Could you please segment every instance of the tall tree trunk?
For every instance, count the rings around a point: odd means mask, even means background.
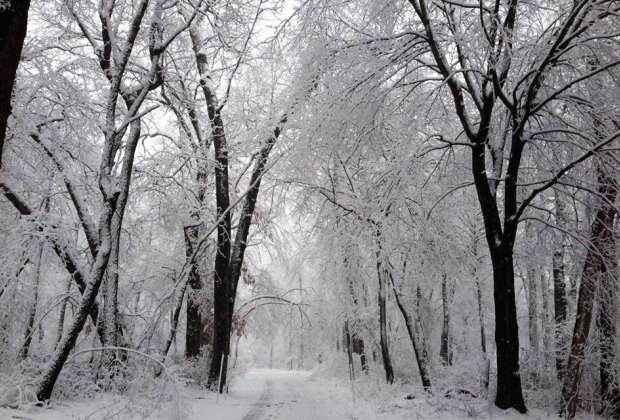
[[[386,376],[386,381],[391,384],[394,380],[394,374],[389,350],[389,346],[387,332],[387,276],[386,270],[383,266],[380,239],[380,231],[377,235],[377,238],[376,264],[378,276],[378,285],[379,283],[378,294],[379,322],[380,332],[380,345],[383,364]]]
[[[482,294],[479,277],[475,277],[478,316],[480,325],[480,339],[482,359],[481,378],[482,383],[485,389],[488,389],[490,377],[490,361],[488,355],[486,342],[486,338],[484,314],[482,302]]]
[[[49,400],[57,379],[68,357],[74,346],[88,316],[91,307],[97,296],[99,288],[103,279],[109,258],[111,249],[111,240],[110,227],[117,196],[105,197],[105,199],[100,220],[99,229],[100,245],[98,254],[92,268],[88,284],[83,294],[72,324],[68,332],[59,345],[53,356],[49,366],[46,370],[37,388],[36,392],[38,400],[43,402]]]
[[[480,280],[476,277],[475,279],[476,287],[476,294],[478,313],[480,325],[480,338],[481,350],[486,360],[487,355],[486,336],[485,327],[484,314],[482,302],[482,293],[480,284]]]
[[[512,253],[502,249],[497,249],[492,254],[494,288],[495,314],[496,323],[495,336],[497,351],[497,364],[498,386],[496,398],[496,405],[501,408],[515,408],[521,412],[525,412],[525,405],[523,401],[519,363],[519,346],[514,285],[514,273]]]
[[[539,348],[538,301],[538,282],[536,270],[530,265],[527,269],[528,299],[528,328],[530,348],[529,350],[530,356],[530,380],[534,383],[536,383],[538,379],[539,365],[541,353]]]
[[[122,343],[122,330],[119,320],[118,300],[120,251],[120,243],[125,210],[129,195],[135,153],[141,133],[141,122],[139,119],[132,123],[126,144],[120,178],[121,180],[120,191],[111,222],[111,248],[109,260],[107,264],[103,297],[104,301],[104,312],[103,323],[105,347],[119,347]],[[127,356],[115,349],[103,351],[103,365],[110,377],[114,377],[116,373],[117,358]],[[129,109],[133,104],[133,99],[127,99],[126,104]]]
[[[541,291],[542,307],[541,320],[542,332],[543,336],[542,343],[542,351],[544,355],[544,366],[543,371],[550,373],[554,371],[554,363],[557,362],[557,349],[555,348],[556,342],[554,338],[555,329],[554,324],[551,320],[552,316],[551,307],[550,290],[549,279],[545,274],[542,278]],[[549,377],[547,377],[547,382],[551,382]]]
[[[65,291],[65,295],[63,298],[60,309],[58,325],[57,330],[57,335],[55,341],[54,347],[54,351],[55,351],[62,338],[64,330],[64,326],[66,314],[66,310],[69,298],[69,294],[71,289],[71,278],[68,277]]]
[[[513,253],[514,243],[517,232],[518,221],[515,216],[517,211],[516,188],[520,158],[524,144],[518,140],[518,133],[514,135],[509,168],[506,173],[504,206],[505,210],[503,227],[501,222],[497,199],[486,174],[485,149],[485,142],[488,133],[482,132],[477,135],[484,141],[478,140],[471,150],[473,177],[484,222],[486,238],[490,253],[493,271],[494,309],[495,323],[495,338],[497,353],[497,390],[495,405],[503,409],[514,408],[523,414],[527,411],[523,397],[520,373],[519,356],[519,339],[515,297],[515,283]]]
[[[183,282],[179,290],[176,294],[176,298],[175,302],[172,307],[170,324],[171,324],[167,339],[164,345],[162,352],[162,363],[166,357],[174,340],[175,340],[179,319],[185,296],[188,282]],[[148,334],[151,336],[153,331]],[[154,329],[155,324],[153,324]],[[149,340],[150,343],[150,337]]]
[[[618,360],[618,347],[616,342],[618,317],[618,306],[620,302],[618,298],[618,267],[615,253],[616,247],[615,238],[613,234],[609,237],[608,247],[604,254],[605,260],[602,266],[598,298],[599,307],[597,319],[597,327],[599,334],[599,343],[600,359],[599,368],[602,405],[602,411],[604,415],[611,418],[620,419],[620,378],[615,374]]]
[[[353,279],[351,275],[349,262],[346,257],[343,264],[346,271],[347,283],[347,288],[349,292],[349,296],[351,300],[351,304],[353,309],[345,322],[345,327],[350,333],[350,337],[352,349],[352,352],[360,355],[360,360],[362,369],[366,374],[368,371],[368,366],[365,353],[365,346],[364,341],[357,329],[350,326],[350,324],[357,325],[359,324],[358,310],[357,309],[359,302]],[[301,278],[300,281],[300,290],[302,290],[301,285]]]
[[[561,241],[556,248],[553,254],[552,261],[553,288],[554,302],[555,337],[556,347],[556,369],[559,378],[562,378],[563,368],[563,364],[565,359],[564,350],[568,341],[566,323],[568,308],[568,303],[565,280],[564,249],[564,235],[561,235]],[[555,219],[558,226],[563,227],[566,223],[566,219],[564,205],[559,195],[555,193]]]
[[[186,341],[185,356],[187,359],[203,356],[202,347],[210,345],[210,335],[209,330],[210,326],[209,315],[210,311],[204,298],[203,289],[205,282],[202,277],[198,268],[197,257],[193,261],[189,261],[195,250],[195,245],[198,239],[199,233],[199,225],[191,226],[185,228],[185,239],[186,257],[190,266],[188,275],[189,277],[188,281],[189,289],[187,294],[186,317]]]
[[[565,370],[565,378],[562,393],[562,410],[568,419],[573,419],[576,412],[579,388],[583,366],[585,349],[591,326],[592,312],[598,279],[603,271],[606,259],[609,254],[613,233],[613,223],[616,212],[614,205],[618,192],[618,188],[614,180],[608,176],[601,161],[597,167],[598,185],[597,190],[600,200],[591,229],[591,240],[585,259],[579,290],[577,306],[577,312],[571,346],[571,350]]]
[[[214,324],[223,323],[215,326],[212,360],[209,375],[209,383],[212,387],[218,379],[220,370],[222,371],[219,393],[223,391],[227,376],[227,364],[230,351],[230,340],[236,295],[251,225],[260,189],[262,178],[266,170],[269,156],[275,144],[281,133],[281,128],[287,121],[288,116],[284,114],[258,154],[249,182],[249,187],[239,217],[238,226],[235,236],[234,247],[231,252],[229,239],[222,255],[218,251],[218,256],[222,259],[220,268],[226,276],[224,282],[219,286],[218,257],[216,257],[216,283],[214,289]],[[226,210],[226,214],[228,218],[228,232],[230,232],[230,214],[225,206],[222,211]],[[229,263],[224,267],[223,255],[229,256]],[[228,190],[226,190],[226,204],[229,205],[228,196]],[[216,187],[216,200],[218,196],[217,190],[225,186]],[[225,290],[215,291],[219,287],[226,287]],[[217,302],[218,308],[216,304],[217,299],[224,299],[224,302]],[[224,366],[220,369],[219,368],[223,360]],[[219,184],[216,177],[216,186]],[[218,200],[218,210],[220,205]]]
[[[452,366],[451,332],[450,331],[450,294],[447,283],[447,275],[442,275],[442,307],[443,311],[440,353],[440,357],[444,366]]]
[[[19,359],[22,360],[26,359],[28,355],[34,329],[34,325],[36,318],[36,310],[38,305],[39,295],[39,288],[41,268],[42,258],[44,247],[42,242],[38,247],[33,263],[34,267],[33,280],[33,289],[32,300],[29,312],[25,334],[25,338],[19,353]],[[49,206],[46,206],[46,210],[49,210]]]
[[[355,379],[355,372],[353,358],[353,353],[351,335],[349,325],[349,321],[347,320],[344,325],[344,333],[347,353],[349,366],[349,372],[351,380]]]
[[[8,119],[12,112],[12,96],[16,74],[19,63],[24,41],[26,35],[30,0],[8,0],[3,2],[2,7],[0,7],[0,64],[0,107],[0,169],[2,166],[2,157],[7,127]]]
[[[476,226],[474,224],[472,231],[472,252],[474,259],[474,264],[472,270],[472,275],[475,285],[475,291],[480,329],[481,361],[481,381],[485,389],[487,389],[489,385],[490,373],[490,361],[488,357],[486,339],[485,323],[482,297],[481,282],[478,273],[478,269],[480,261],[479,248],[479,244],[480,238],[477,234]]]
[[[428,357],[425,346],[423,343],[423,339],[420,338],[420,332],[421,328],[419,324],[419,318],[412,319],[403,304],[392,280],[392,288],[398,308],[405,321],[407,330],[413,349],[419,371],[422,384],[425,390],[430,392],[432,388],[432,384],[428,364]]]
[[[216,93],[209,84],[210,76],[207,57],[202,48],[200,36],[196,27],[191,27],[189,31],[198,72],[200,76],[200,83],[206,102],[215,157],[215,180],[216,216],[219,221],[217,228],[217,241],[215,253],[213,303],[214,316],[213,320],[212,355],[208,378],[208,385],[212,388],[218,384],[221,372],[222,380],[218,392],[222,392],[226,383],[227,363],[230,347],[231,324],[232,314],[228,313],[231,297],[230,292],[231,288],[229,275],[231,252],[232,231],[231,224],[229,182],[229,165],[227,141],[220,107]]]

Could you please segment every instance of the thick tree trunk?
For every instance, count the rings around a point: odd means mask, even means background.
[[[0,169],[2,166],[2,157],[7,127],[8,119],[12,112],[12,96],[16,74],[19,63],[24,41],[26,35],[29,9],[30,4],[30,0],[8,0],[3,2],[0,8],[0,120]]]
[[[113,244],[111,251],[105,276],[102,284],[103,306],[103,316],[101,317],[104,334],[104,347],[118,347],[119,343],[118,338],[118,275],[119,263],[118,244]],[[109,382],[116,374],[116,362],[118,355],[118,350],[114,349],[108,349],[103,351],[102,356],[102,364],[103,372],[99,373]],[[108,383],[106,390],[110,389],[111,383]]]
[[[617,287],[618,270],[617,261],[615,257],[615,239],[613,234],[609,239],[605,262],[602,267],[598,297],[599,307],[597,319],[597,327],[599,334],[599,342],[600,360],[599,367],[602,404],[602,411],[605,416],[616,419],[620,419],[620,388],[619,377],[615,374],[615,370],[618,358],[616,325],[618,321],[618,291]]]
[[[501,222],[497,199],[491,188],[486,174],[485,145],[487,133],[477,134],[485,141],[479,141],[471,148],[472,170],[478,198],[483,217],[486,237],[490,252],[493,271],[493,280],[495,320],[496,324],[495,335],[497,354],[497,390],[495,405],[503,409],[514,408],[523,414],[527,411],[522,392],[519,361],[519,342],[514,285],[515,281],[514,271],[513,250],[518,221],[515,216],[517,204],[516,197],[516,190],[518,170],[523,144],[518,141],[518,135],[514,135],[509,167],[506,173],[504,207],[506,212],[503,227]]]
[[[226,382],[227,368],[227,361],[229,353],[231,329],[231,325],[229,313],[230,287],[229,268],[231,252],[231,225],[228,172],[228,153],[222,120],[220,114],[214,114],[212,118],[210,111],[210,116],[215,131],[213,135],[213,141],[215,152],[216,208],[216,214],[220,222],[217,228],[217,244],[214,271],[214,288],[213,301],[214,307],[212,356],[208,380],[208,384],[212,388],[221,382],[218,392],[222,393]],[[220,382],[220,373],[223,378]]]
[[[126,144],[120,178],[122,185],[120,185],[121,190],[116,203],[116,207],[111,222],[111,248],[109,260],[107,264],[103,297],[104,301],[104,315],[103,320],[104,340],[104,347],[118,347],[123,344],[122,330],[119,320],[118,298],[119,280],[120,244],[124,214],[129,195],[135,153],[141,133],[141,120],[132,123]],[[103,351],[103,365],[110,377],[114,377],[116,373],[116,365],[118,357],[126,357],[118,349]],[[125,103],[129,109],[133,104],[133,100],[129,99]]]
[[[592,225],[591,242],[587,252],[578,293],[577,312],[571,346],[571,352],[566,365],[564,383],[562,393],[562,410],[568,419],[574,418],[577,406],[579,389],[585,354],[585,349],[590,331],[593,305],[598,281],[605,268],[606,261],[612,255],[610,246],[613,242],[613,223],[616,212],[614,205],[618,192],[618,188],[614,181],[605,173],[601,163],[597,168],[598,182],[597,190],[601,202],[595,213],[595,219]]]
[[[189,261],[195,250],[195,245],[199,235],[199,225],[185,227],[185,239],[186,257],[190,266],[188,275],[189,277],[188,281],[189,289],[187,294],[186,317],[186,342],[185,355],[187,359],[199,357],[203,355],[202,348],[211,344],[209,331],[211,323],[209,319],[210,311],[204,298],[203,289],[205,282],[199,272],[197,258],[193,262]]]
[[[495,337],[497,352],[497,393],[495,403],[501,409],[514,408],[521,412],[526,412],[522,391],[519,362],[519,351],[518,328],[516,312],[514,284],[514,273],[512,253],[501,249],[496,249],[492,254],[494,289],[495,315],[496,322]]]
[[[250,180],[247,194],[239,218],[237,230],[235,236],[234,247],[231,252],[229,236],[227,238],[227,244],[220,250],[219,226],[218,230],[218,255],[216,261],[214,296],[214,336],[212,360],[210,369],[208,382],[211,387],[217,382],[221,370],[220,393],[222,392],[227,381],[227,368],[235,301],[250,229],[260,189],[261,181],[266,169],[269,156],[281,132],[281,128],[287,121],[286,114],[280,120],[258,155]],[[219,184],[217,177],[218,170],[216,170],[216,195],[219,215],[220,203],[228,207],[222,207],[222,211],[226,210],[226,216],[228,220],[227,231],[230,236],[230,214],[228,210],[229,202],[227,189],[221,196],[226,200],[220,202],[218,190],[225,187]],[[228,257],[228,264],[224,264],[224,256]],[[214,142],[217,157],[217,143],[214,138]],[[219,283],[222,275],[225,280]],[[226,231],[226,227],[222,227],[222,232]],[[224,366],[220,369],[223,360]],[[226,166],[228,161],[226,157]]]

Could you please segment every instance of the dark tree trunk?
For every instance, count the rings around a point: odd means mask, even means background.
[[[365,345],[363,340],[357,333],[352,336],[352,341],[353,353],[360,355],[360,361],[362,370],[365,374],[369,372],[369,368],[365,351]]]
[[[355,372],[353,358],[353,348],[350,330],[348,321],[345,321],[344,328],[344,334],[349,366],[349,372],[351,380],[355,379]]]
[[[538,320],[538,294],[537,273],[535,268],[530,265],[527,269],[526,277],[528,293],[528,333],[530,346],[528,350],[530,356],[529,379],[532,384],[538,384],[540,368],[541,356],[539,343],[540,341],[539,336],[540,336]],[[534,240],[533,236],[528,238]]]
[[[599,334],[599,341],[600,361],[599,365],[602,406],[602,411],[605,416],[616,419],[620,419],[620,388],[619,377],[614,374],[617,361],[616,326],[618,319],[618,297],[616,281],[618,273],[617,261],[615,257],[616,244],[613,233],[609,238],[608,246],[604,254],[606,258],[602,268],[598,297],[599,307],[597,319],[597,327]]]
[[[503,227],[496,197],[490,186],[490,181],[486,175],[485,142],[479,140],[471,148],[472,168],[478,199],[483,217],[487,242],[490,253],[493,271],[495,322],[496,320],[495,336],[497,355],[497,392],[494,404],[503,409],[514,408],[523,414],[527,411],[522,392],[519,361],[519,342],[514,285],[515,281],[514,274],[513,248],[518,226],[517,211],[517,199],[516,195],[518,172],[523,145],[518,132],[513,134],[512,147],[509,166],[506,172],[504,206],[505,210]],[[488,132],[478,133],[481,139],[486,140]]]
[[[39,293],[39,288],[42,257],[44,248],[42,243],[40,244],[33,262],[34,266],[33,285],[33,300],[29,312],[25,334],[25,338],[19,353],[19,359],[22,360],[26,359],[28,355],[32,338],[36,316],[36,310],[38,305]]]
[[[484,313],[482,305],[482,293],[480,285],[480,282],[478,278],[476,278],[476,295],[478,312],[480,325],[480,338],[481,350],[483,354],[485,359],[487,354],[486,337],[485,327],[484,320]]]
[[[613,244],[613,223],[616,213],[614,205],[618,191],[617,184],[605,173],[601,162],[597,168],[598,182],[597,190],[601,202],[595,214],[595,218],[591,230],[591,240],[585,260],[578,295],[577,312],[571,346],[571,350],[565,370],[565,378],[562,393],[562,410],[569,419],[574,418],[577,406],[579,388],[583,366],[585,349],[590,331],[593,306],[598,279],[605,268],[605,261],[610,253],[610,243]]]
[[[566,322],[568,310],[568,303],[565,280],[564,249],[564,235],[561,235],[561,243],[557,247],[553,254],[552,265],[553,287],[553,294],[555,329],[555,338],[557,350],[555,363],[558,377],[562,377],[564,358],[564,349],[567,343]],[[565,224],[564,206],[556,192],[555,201],[555,214],[556,224],[561,227]]]
[[[553,291],[554,314],[555,328],[555,338],[558,349],[556,356],[556,369],[560,378],[562,375],[564,358],[563,351],[566,340],[566,327],[568,300],[567,301],[566,285],[564,279],[565,266],[564,265],[564,253],[563,248],[554,252],[552,261],[553,265],[552,269],[554,290]]]
[[[526,411],[522,393],[521,379],[519,371],[519,346],[514,285],[514,273],[512,253],[499,249],[492,253],[496,328],[495,332],[495,338],[497,349],[497,380],[498,388],[495,402],[498,407],[503,409],[514,408],[521,412]]]
[[[451,332],[450,331],[450,294],[447,283],[447,275],[442,275],[442,302],[443,316],[440,351],[440,357],[444,366],[452,366]]]
[[[479,277],[475,276],[476,290],[476,295],[478,312],[480,327],[480,340],[482,356],[482,365],[481,380],[483,385],[486,390],[489,386],[490,372],[490,361],[488,357],[486,341],[485,323],[484,318],[484,313],[482,303],[482,294]]]
[[[381,251],[380,239],[377,239],[376,264],[377,265],[378,281],[379,285],[378,292],[379,323],[380,331],[380,345],[383,364],[386,376],[386,381],[390,384],[394,382],[394,374],[389,350],[389,346],[387,332],[387,276],[386,270],[383,266]],[[379,238],[380,233],[376,234]]]
[[[345,258],[344,263],[345,270],[347,270],[347,284],[353,310],[353,314],[349,315],[352,319],[345,320],[345,327],[348,331],[351,329],[349,325],[351,321],[355,325],[359,324],[359,319],[357,313],[357,309],[359,301],[352,276],[351,276],[349,263],[347,258]],[[360,359],[362,370],[366,373],[368,373],[368,366],[365,351],[364,341],[359,332],[353,327],[353,331],[350,335],[352,350],[353,353],[360,355]],[[301,289],[301,282],[300,284],[300,291]]]
[[[222,169],[216,169],[216,197],[219,215],[221,211],[225,213],[222,220],[228,220],[223,227],[218,225],[218,247],[216,259],[214,295],[214,325],[213,350],[208,382],[212,388],[217,382],[221,371],[220,394],[223,390],[227,379],[227,364],[230,351],[230,339],[231,335],[235,301],[250,229],[260,189],[261,181],[266,169],[269,156],[281,132],[281,128],[287,121],[286,114],[279,122],[259,153],[251,175],[247,194],[239,218],[233,249],[231,251],[230,234],[230,220],[228,190],[228,183],[220,185],[217,174]],[[228,159],[220,161],[217,157],[218,146],[214,137],[214,143],[216,151],[216,168],[224,163],[228,164]],[[224,237],[220,239],[220,226]]]
[[[185,354],[186,358],[193,358],[203,356],[202,347],[210,345],[210,324],[209,315],[210,311],[203,293],[204,282],[198,268],[197,258],[193,261],[189,261],[195,250],[194,248],[199,236],[199,225],[185,227],[185,235],[186,257],[190,266],[188,275],[189,277],[188,281],[189,289],[187,295],[186,318],[186,343]]]
[[[0,169],[2,166],[2,157],[7,127],[8,119],[12,112],[12,96],[16,74],[19,63],[27,28],[28,14],[30,4],[30,0],[9,0],[4,2],[0,10],[0,122]]]

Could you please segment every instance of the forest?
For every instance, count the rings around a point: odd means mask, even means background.
[[[281,418],[349,418],[620,418],[620,227],[620,0],[0,0],[0,418],[172,418],[267,419],[278,409]],[[241,403],[246,384],[256,395]],[[244,417],[233,412],[240,404],[251,411]],[[83,407],[83,414],[67,414],[66,407]],[[115,408],[97,408],[112,400]]]

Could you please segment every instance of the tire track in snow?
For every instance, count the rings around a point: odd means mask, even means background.
[[[250,411],[242,420],[260,420],[263,416],[267,408],[271,406],[272,392],[272,382],[269,380],[267,380],[265,389],[258,400]]]

